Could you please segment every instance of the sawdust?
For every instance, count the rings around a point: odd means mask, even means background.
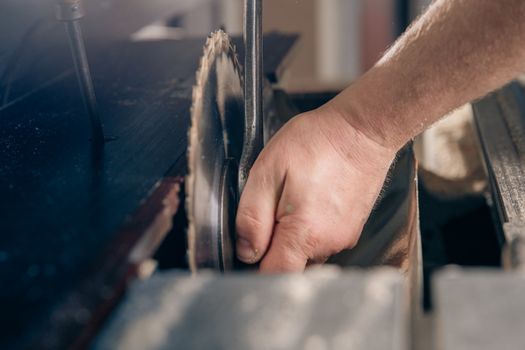
[[[471,105],[467,104],[451,113],[425,132],[422,137],[422,151],[418,156],[420,167],[420,177],[425,186],[434,193],[449,198],[453,198],[480,193],[486,188],[486,180],[482,162],[479,152],[473,122],[473,114]]]

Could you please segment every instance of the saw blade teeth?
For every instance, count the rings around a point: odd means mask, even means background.
[[[196,73],[196,82],[192,91],[191,120],[191,125],[188,134],[188,147],[187,151],[188,167],[188,174],[185,181],[186,195],[186,205],[188,220],[188,229],[187,233],[188,243],[188,261],[192,272],[197,272],[196,249],[196,233],[195,215],[193,205],[195,177],[195,161],[197,156],[195,148],[191,145],[196,145],[198,141],[198,134],[197,127],[201,113],[202,106],[197,103],[202,100],[205,86],[216,58],[224,54],[231,60],[234,70],[239,77],[241,85],[243,87],[243,80],[240,66],[235,48],[232,44],[228,35],[221,29],[210,34],[205,43],[203,49],[203,54],[200,59],[199,68]]]

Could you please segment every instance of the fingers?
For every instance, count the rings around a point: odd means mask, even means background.
[[[270,243],[274,227],[276,207],[280,193],[281,184],[285,177],[280,178],[271,172],[276,170],[269,167],[262,166],[256,162],[250,174],[239,203],[236,220],[236,230],[237,234],[236,243],[236,250],[237,256],[241,261],[251,264],[258,262],[266,252]]]
[[[265,273],[292,272],[303,272],[309,259],[313,257],[318,243],[313,239],[314,236],[307,221],[301,219],[302,209],[299,203],[303,204],[308,203],[307,199],[301,195],[305,192],[299,190],[300,183],[290,179],[284,185],[284,189],[278,204],[277,217],[278,221],[274,228],[274,231],[270,247],[260,264],[260,272]]]
[[[305,269],[308,259],[307,255],[304,253],[303,244],[301,244],[301,238],[304,234],[298,226],[294,228],[287,224],[278,223],[275,228],[274,236],[273,237],[270,248],[260,264],[259,269],[261,273],[273,273],[296,272],[301,272]]]

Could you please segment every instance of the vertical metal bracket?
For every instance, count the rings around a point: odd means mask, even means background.
[[[102,146],[105,141],[102,125],[98,110],[98,106],[91,75],[79,21],[84,15],[84,11],[81,0],[57,0],[56,11],[56,16],[58,20],[64,22],[74,63],[76,73],[84,103],[90,119],[91,129],[91,139],[94,145],[98,146]]]
[[[243,150],[239,165],[239,194],[242,193],[248,177],[249,171],[263,147],[263,103],[262,99],[263,81],[263,70],[262,15],[263,11],[262,6],[262,0],[244,0],[244,44],[245,48],[244,71],[244,84],[245,130],[243,145]]]

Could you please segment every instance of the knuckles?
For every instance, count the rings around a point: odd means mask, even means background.
[[[242,235],[251,237],[255,236],[263,230],[264,226],[261,218],[259,213],[255,210],[249,207],[243,206],[244,207],[239,207],[236,218],[236,228],[238,232]]]
[[[286,216],[280,220],[277,234],[281,235],[279,241],[289,253],[309,259],[313,258],[323,243],[322,237],[314,230],[313,231],[312,226],[308,221],[292,216]]]

